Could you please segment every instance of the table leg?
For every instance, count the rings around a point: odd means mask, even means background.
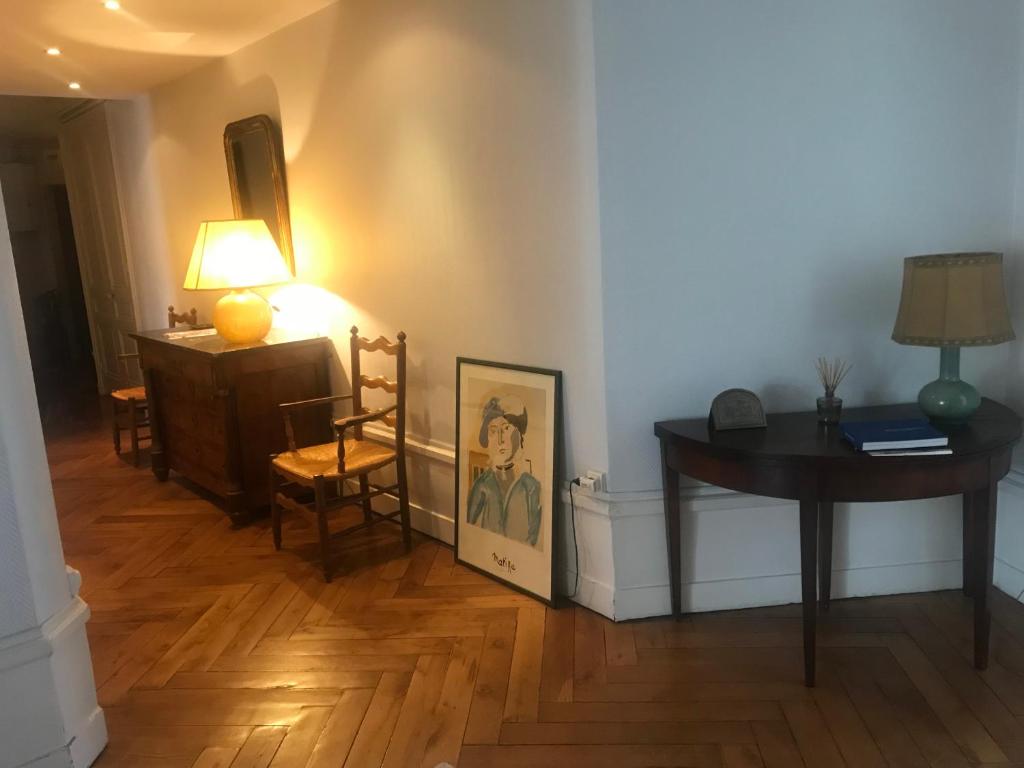
[[[226,511],[232,523],[236,528],[247,524],[251,521],[251,511],[247,505],[245,493],[241,491],[229,491],[224,497]]]
[[[815,686],[815,652],[817,564],[818,522],[818,502],[814,499],[805,499],[800,501],[800,532],[801,566],[805,684],[809,687]]]
[[[818,504],[819,523],[818,544],[819,549],[818,572],[820,606],[822,611],[828,611],[830,602],[832,565],[833,531],[833,514],[834,504],[830,501],[823,501]]]
[[[997,485],[993,481],[988,488],[975,492],[971,505],[973,552],[972,563],[974,574],[972,586],[974,603],[974,652],[976,669],[983,670],[987,668],[989,655],[990,615],[988,604],[988,592],[992,583],[997,499]]]
[[[962,528],[963,542],[962,553],[963,563],[962,590],[964,595],[970,597],[974,593],[973,586],[974,577],[972,560],[974,547],[973,540],[973,526],[972,503],[973,495],[970,491],[962,495]]]
[[[669,466],[667,443],[663,440],[661,445],[662,457],[663,489],[671,601],[671,610],[673,617],[681,617],[681,557],[680,526],[679,473]]]

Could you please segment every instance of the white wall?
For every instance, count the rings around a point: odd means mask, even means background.
[[[650,424],[658,418],[705,415],[712,396],[730,385],[758,391],[769,410],[812,408],[818,392],[812,361],[819,355],[842,356],[856,366],[839,394],[851,405],[912,399],[922,384],[938,375],[935,350],[898,346],[889,339],[898,301],[903,256],[936,251],[1006,248],[1011,239],[1019,47],[1017,1],[964,3],[959,0],[811,0],[623,3],[597,0],[595,22],[606,360],[612,486],[616,491],[659,488],[657,449]],[[1000,371],[1006,349],[965,351],[963,372],[991,396],[1004,395]],[[643,397],[636,396],[635,376],[643,377]]]
[[[109,111],[141,315],[148,327],[162,326],[166,304],[197,307],[207,320],[217,297],[180,290],[199,221],[232,215],[222,141],[224,124],[263,111],[282,125],[298,279],[312,287],[276,290],[273,301],[284,310],[276,322],[330,333],[347,369],[348,329],[355,322],[365,335],[408,333],[412,495],[419,525],[447,539],[452,533],[455,356],[460,355],[564,370],[567,475],[607,466],[598,231],[591,5],[585,1],[384,3],[359,0],[333,6],[215,63]],[[339,367],[335,390],[348,391],[347,377]]]
[[[1019,60],[1017,115],[1016,120],[1016,157],[1014,182],[1014,199],[1013,241],[1010,251],[1012,257],[1005,266],[1008,282],[1008,299],[1013,324],[1019,340],[1024,334],[1024,263],[1020,263],[1024,256],[1024,54]],[[1006,345],[1008,383],[1007,402],[1019,412],[1024,412],[1024,389],[1019,385],[1024,376],[1024,343],[1018,342]],[[1018,36],[1024,41],[1024,14],[1022,12],[1018,27]],[[1018,447],[1015,463],[1018,467],[1024,465],[1022,450]]]
[[[1007,249],[1011,244],[1021,37],[1017,1],[964,3],[959,0],[833,0],[621,2],[596,0],[595,44],[610,475],[609,505],[615,540],[616,617],[661,613],[668,607],[658,452],[651,423],[662,418],[704,416],[715,393],[732,386],[752,388],[770,411],[811,409],[819,393],[812,362],[818,355],[841,356],[855,366],[840,392],[848,405],[913,400],[921,385],[938,375],[936,350],[900,346],[890,341],[904,256],[937,251]],[[712,609],[799,599],[796,513],[793,505],[706,489],[688,491],[683,543],[691,586],[684,598],[695,608]],[[955,499],[912,504],[862,505],[838,512],[835,583],[838,595],[945,587],[959,581],[959,513]],[[964,375],[988,395],[1001,399],[1014,389],[1005,382],[1007,347],[965,351]],[[1021,515],[1019,502],[1002,508],[1003,516]]]
[[[314,326],[341,341],[353,321],[371,335],[404,328],[410,336],[414,497],[419,525],[447,539],[451,532],[454,356],[460,354],[562,368],[566,374],[568,475],[608,467],[611,492],[581,502],[583,601],[617,617],[658,611],[666,584],[655,419],[703,415],[714,393],[733,385],[753,388],[771,410],[812,407],[817,390],[812,362],[819,354],[840,355],[856,365],[842,392],[849,405],[910,399],[937,371],[937,353],[891,343],[903,256],[932,251],[1009,248],[1013,240],[1017,110],[1021,63],[1018,2],[940,0],[660,2],[494,2],[380,3],[358,0],[334,6],[111,112],[126,210],[138,294],[146,324],[160,325],[166,304],[197,305],[208,319],[214,298],[178,289],[199,220],[231,215],[220,135],[226,122],[265,111],[282,124],[299,277],[314,287],[276,292],[285,324]],[[694,551],[695,606],[720,607],[788,599],[786,590],[717,589],[707,585],[788,579],[795,569],[791,508],[769,500],[691,489],[684,551]],[[958,573],[955,501],[853,508],[838,527],[836,591],[938,587]],[[966,351],[963,371],[988,395],[1005,398],[1008,348]],[[342,368],[334,387],[348,389]]]

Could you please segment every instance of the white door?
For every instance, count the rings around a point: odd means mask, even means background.
[[[129,271],[123,217],[114,167],[105,107],[101,102],[64,122],[59,133],[61,151],[89,321],[99,389],[103,392],[139,381],[139,368],[135,362],[122,360],[119,355],[134,351],[134,345],[126,334],[136,330],[134,299]]]

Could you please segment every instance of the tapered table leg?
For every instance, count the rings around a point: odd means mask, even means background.
[[[997,496],[997,484],[992,482],[989,487],[975,493],[971,505],[973,550],[972,567],[974,574],[972,586],[974,603],[974,645],[975,667],[980,670],[987,669],[989,656],[990,614],[988,603],[988,594],[992,581],[993,573]]]
[[[804,652],[805,684],[809,687],[815,686],[815,647],[817,592],[818,504],[816,499],[802,499],[800,503],[800,533]]]
[[[974,547],[973,540],[973,526],[972,503],[973,495],[970,491],[962,494],[962,523],[963,545],[962,552],[963,564],[962,591],[965,596],[971,596],[973,592],[973,582],[974,576],[972,560]]]
[[[818,504],[819,516],[819,555],[818,575],[819,583],[819,600],[821,610],[826,612],[829,608],[831,591],[833,533],[833,501],[823,501]]]
[[[681,553],[680,528],[679,473],[669,466],[667,442],[661,441],[664,506],[665,517],[672,615],[677,618],[681,616]]]

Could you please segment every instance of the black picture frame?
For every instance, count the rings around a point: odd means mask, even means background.
[[[554,607],[556,600],[556,568],[558,564],[556,519],[563,472],[562,460],[563,444],[562,372],[558,370],[464,357],[459,356],[456,361],[455,480],[455,530],[454,544],[455,562],[495,580],[550,607]],[[460,546],[466,539],[460,535],[463,515],[462,502],[463,467],[467,446],[463,445],[463,396],[462,387],[464,366],[474,366],[521,373],[534,376],[551,377],[553,390],[553,405],[550,423],[553,443],[552,463],[548,488],[543,490],[542,500],[548,507],[546,540],[549,544],[548,566],[550,570],[550,578],[546,580],[549,594],[543,595],[464,558]]]

